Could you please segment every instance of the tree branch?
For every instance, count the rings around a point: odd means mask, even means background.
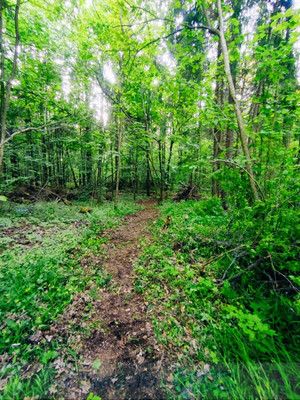
[[[9,142],[12,138],[19,134],[21,134],[30,131],[36,131],[42,129],[46,127],[50,127],[57,123],[57,121],[49,124],[44,124],[40,126],[36,127],[29,127],[13,132],[8,138],[1,142],[0,143],[0,147],[4,145]],[[57,129],[61,127],[61,125],[58,126],[51,129]]]
[[[259,266],[262,262],[270,258],[270,256],[269,256],[262,258],[257,261],[256,262],[252,264],[244,270],[228,279],[228,282],[232,282],[240,277],[247,272],[248,272]]]

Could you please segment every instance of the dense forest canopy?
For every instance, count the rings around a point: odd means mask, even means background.
[[[1,2],[1,9],[1,149],[0,154],[3,194],[12,187],[23,182],[39,185],[47,184],[62,187],[83,187],[102,200],[103,195],[117,188],[150,191],[155,190],[162,198],[180,182],[196,187],[202,197],[211,193],[224,198],[239,186],[249,199],[262,200],[272,195],[272,191],[291,177],[296,163],[299,134],[299,94],[297,78],[297,48],[299,32],[299,13],[293,9],[290,1],[236,1],[229,2],[171,1],[117,1],[113,2],[97,1]]]
[[[0,345],[0,360],[7,362],[0,372],[0,391],[5,383],[7,399],[48,392],[52,375],[46,368],[60,353],[63,340],[45,342],[37,349],[35,338],[44,329],[51,338],[56,336],[49,327],[75,298],[79,292],[91,291],[91,305],[98,301],[96,286],[110,293],[123,284],[117,281],[109,288],[114,271],[104,272],[99,266],[105,242],[103,231],[116,226],[122,215],[137,212],[139,205],[123,203],[130,196],[135,200],[145,197],[158,199],[160,209],[146,202],[138,223],[128,217],[129,227],[137,236],[143,233],[140,226],[158,217],[152,228],[152,239],[140,254],[128,245],[126,257],[139,256],[135,264],[134,289],[147,297],[156,336],[168,354],[178,358],[186,370],[174,370],[168,388],[177,399],[210,398],[299,398],[299,237],[298,229],[300,138],[300,66],[299,62],[300,0],[28,0],[0,0],[0,213],[0,234],[6,226],[8,235],[0,240],[0,319],[3,329]],[[41,249],[25,242],[27,249],[12,246],[15,220],[18,228],[41,232]],[[69,351],[64,348],[64,362],[73,353],[78,376],[79,359],[72,343]],[[44,367],[26,376],[27,362],[34,366],[38,359]],[[59,204],[31,204],[43,199],[56,200]],[[115,240],[116,254],[122,256],[122,241]],[[85,260],[93,251],[98,263]],[[116,256],[109,250],[111,264],[116,263]],[[44,231],[50,229],[50,240]]]

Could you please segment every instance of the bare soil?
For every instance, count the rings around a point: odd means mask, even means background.
[[[92,262],[103,265],[108,274],[112,274],[111,285],[107,288],[98,290],[97,296],[90,297],[90,292],[78,293],[58,324],[52,328],[54,335],[59,332],[62,341],[66,341],[76,351],[76,359],[66,355],[60,357],[54,362],[57,373],[55,383],[51,389],[55,397],[67,399],[86,399],[88,394],[92,392],[104,400],[113,399],[161,399],[166,398],[160,386],[162,375],[169,375],[166,365],[164,349],[156,341],[151,322],[147,313],[147,304],[142,296],[136,293],[134,289],[132,276],[133,264],[141,251],[140,246],[141,239],[150,240],[150,234],[148,230],[148,223],[154,220],[158,213],[154,200],[142,202],[144,209],[135,214],[126,216],[123,225],[117,229],[109,230],[104,233],[108,240],[104,250],[105,258],[101,259],[92,255],[85,257],[82,261],[83,267],[88,266],[90,256]]]

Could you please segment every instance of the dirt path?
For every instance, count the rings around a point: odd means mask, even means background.
[[[60,358],[55,361],[56,368],[60,376],[57,381],[58,385],[65,388],[63,393],[59,390],[58,394],[63,394],[64,398],[71,399],[86,399],[90,391],[104,399],[164,399],[160,386],[164,350],[156,343],[151,322],[146,314],[147,306],[142,296],[135,293],[132,280],[133,262],[140,252],[139,245],[141,238],[149,239],[149,233],[146,226],[159,214],[153,201],[143,201],[144,209],[133,215],[129,215],[124,218],[124,224],[117,229],[104,232],[109,239],[104,252],[107,257],[103,260],[99,260],[104,266],[107,272],[113,275],[110,288],[99,290],[97,299],[92,300],[87,293],[79,293],[61,320],[67,322],[57,327],[61,334],[64,330],[68,337],[68,343],[76,347],[77,358],[76,365],[69,364],[70,371],[66,374],[66,364]],[[81,333],[67,333],[69,327],[73,327],[72,332],[77,325],[82,328],[91,327],[87,338]],[[87,308],[90,310],[88,322],[84,322],[84,315]]]

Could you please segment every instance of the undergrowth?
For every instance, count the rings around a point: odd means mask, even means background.
[[[144,250],[136,267],[136,289],[147,297],[155,317],[153,322],[157,338],[178,360],[178,369],[174,372],[172,388],[166,383],[171,399],[227,398],[242,399],[300,399],[299,372],[299,327],[297,322],[299,315],[299,296],[297,270],[296,227],[292,220],[294,214],[290,209],[281,214],[281,221],[273,218],[267,204],[241,210],[235,213],[224,211],[219,200],[214,198],[207,201],[193,202],[167,203],[161,207],[162,216],[154,226],[154,242]]]
[[[28,206],[21,210],[19,205],[8,205],[1,210],[0,225],[16,228],[12,241],[6,241],[4,234],[1,239],[2,251],[0,264],[0,396],[4,399],[37,398],[49,398],[48,390],[51,385],[54,374],[52,363],[59,354],[57,350],[62,345],[55,340],[35,340],[35,335],[41,331],[48,331],[51,325],[71,301],[73,294],[88,289],[91,285],[91,281],[99,287],[109,284],[109,278],[100,265],[90,265],[87,271],[80,264],[80,260],[89,254],[100,255],[102,251],[102,244],[105,240],[101,235],[104,229],[110,228],[118,224],[123,216],[136,210],[135,205],[123,201],[116,211],[111,204],[94,207],[92,213],[79,214],[80,206],[66,206],[55,203],[44,203]],[[29,238],[29,245],[18,244],[18,228],[25,226]],[[29,233],[38,225],[38,231],[35,237]],[[44,237],[38,234],[43,227]]]

